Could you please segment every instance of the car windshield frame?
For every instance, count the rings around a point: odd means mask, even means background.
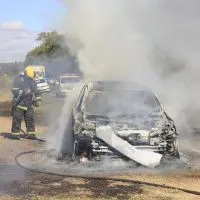
[[[46,80],[44,79],[37,79],[35,80],[36,84],[46,83]]]
[[[154,100],[155,107],[152,107],[152,112],[146,112],[145,115],[153,115],[151,114],[160,113],[162,112],[162,107],[159,101],[156,96],[153,92],[151,92],[144,90],[137,90],[131,89],[133,90],[91,90],[88,94],[83,103],[82,107],[82,111],[88,115],[104,116],[106,117],[110,115],[108,113],[96,112],[90,112],[92,111],[88,109],[87,104],[88,98],[90,98],[90,96],[91,94],[96,92],[98,93],[115,92],[116,94],[120,92],[143,92],[146,96],[146,94],[150,96],[148,97],[154,98],[151,100]],[[117,113],[119,114],[114,117],[121,116],[126,116],[130,115],[130,116],[137,115],[144,115],[142,112],[139,112],[137,110],[137,113],[133,112],[132,114],[130,113]],[[91,101],[90,103],[88,103],[89,104],[91,105]],[[145,108],[145,103],[144,106]],[[137,103],[139,103],[138,101]],[[140,110],[142,111],[142,109]],[[150,109],[151,111],[151,108]]]

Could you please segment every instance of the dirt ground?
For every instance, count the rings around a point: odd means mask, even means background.
[[[176,190],[159,188],[142,185],[108,181],[78,179],[47,175],[43,174],[39,174],[27,171],[19,167],[15,163],[15,157],[18,153],[29,150],[37,149],[41,147],[43,143],[23,139],[18,141],[3,137],[10,132],[11,122],[11,118],[9,113],[10,105],[9,100],[0,101],[0,182],[0,200],[22,199],[40,200],[73,199],[121,199],[144,200],[195,200],[200,199],[200,196],[189,194]],[[162,184],[200,191],[200,171],[197,167],[196,169],[189,169],[163,172],[138,172],[118,174],[116,177],[124,178],[134,180],[150,181],[150,182]],[[41,133],[46,131],[48,124],[37,122],[37,130]],[[39,122],[43,118],[41,114]]]

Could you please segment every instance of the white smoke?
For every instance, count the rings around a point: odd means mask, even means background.
[[[197,0],[167,0],[85,0],[66,0],[65,2],[68,7],[68,11],[63,20],[61,30],[66,32],[71,51],[78,57],[79,64],[86,77],[92,79],[110,79],[133,80],[146,85],[156,91],[168,112],[180,128],[199,110],[200,106],[199,101],[200,81],[199,77],[200,71],[199,67],[200,59],[199,55],[200,45],[199,34],[200,36],[200,2]],[[195,126],[199,124],[197,119]]]
[[[75,89],[75,91],[67,96],[65,100],[64,105],[62,109],[62,112],[59,118],[55,122],[54,126],[51,127],[47,133],[48,137],[47,146],[48,149],[53,149],[57,153],[61,152],[61,148],[65,148],[65,152],[71,153],[71,152],[73,148],[72,124],[72,111],[74,104],[74,103],[77,98],[81,88],[81,83],[80,85],[78,84],[74,89]],[[62,145],[65,144],[64,146]]]

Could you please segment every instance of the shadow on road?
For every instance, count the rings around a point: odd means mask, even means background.
[[[4,133],[0,133],[0,136],[8,139],[12,139],[12,134],[11,133],[3,132]]]
[[[112,198],[123,199],[128,199],[134,195],[137,195],[143,193],[143,191],[140,185],[134,184],[114,183],[109,181],[103,180],[89,180],[66,178],[64,179],[63,177],[41,174],[36,174],[22,169],[15,165],[0,165],[0,194],[7,195],[11,195],[17,197],[23,197],[30,198],[34,196],[43,196],[43,195],[51,197],[59,195],[70,197],[78,197],[83,196],[87,198],[97,199],[108,199]]]
[[[7,102],[1,102],[0,105],[0,116],[2,116],[6,117],[11,116],[11,101]]]

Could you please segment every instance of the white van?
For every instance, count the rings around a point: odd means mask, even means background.
[[[79,76],[75,75],[63,75],[61,76],[60,76],[57,82],[56,89],[56,96],[58,97],[62,97],[67,95],[74,90],[75,85],[78,84],[81,80],[81,78]]]
[[[43,93],[50,92],[50,88],[49,84],[48,84],[46,79],[44,78],[36,78],[35,80],[36,88],[36,92],[39,93]]]

